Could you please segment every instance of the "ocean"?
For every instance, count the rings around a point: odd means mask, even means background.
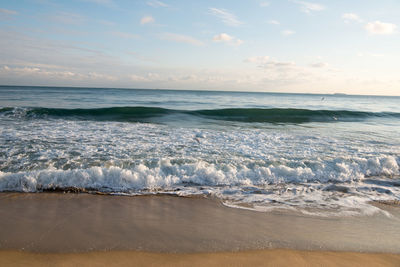
[[[329,95],[238,92],[91,88],[0,86],[0,192],[36,192],[61,191],[99,193],[118,195],[143,195],[166,194],[189,197],[202,196],[219,199],[226,206],[263,212],[287,210],[318,216],[372,215],[376,213],[391,214],[379,208],[376,202],[395,203],[400,202],[400,97],[386,96],[362,96],[335,94]]]

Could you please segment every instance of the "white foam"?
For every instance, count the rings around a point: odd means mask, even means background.
[[[226,127],[222,129],[192,129],[150,124],[107,122],[91,122],[35,119],[20,121],[0,121],[1,150],[0,173],[0,191],[36,192],[47,189],[74,187],[111,193],[126,194],[172,193],[180,195],[210,194],[223,200],[226,205],[262,211],[278,208],[294,208],[305,213],[324,210],[325,214],[342,212],[346,214],[370,214],[378,209],[368,203],[373,200],[400,200],[400,187],[392,184],[400,174],[400,144],[395,140],[387,143],[371,138],[371,144],[364,140],[344,138],[312,129],[293,128],[289,131],[276,127],[272,129],[240,129]],[[368,176],[377,176],[376,182],[364,182]],[[371,145],[378,141],[380,145]]]
[[[260,167],[239,169],[233,165],[218,166],[201,161],[194,163],[182,164],[172,164],[170,160],[164,159],[152,167],[140,164],[131,169],[123,169],[119,167],[112,166],[108,168],[96,167],[85,169],[61,170],[42,170],[12,173],[0,172],[0,191],[38,192],[43,190],[68,188],[72,187],[111,193],[144,194],[159,192],[167,192],[174,193],[178,192],[182,195],[205,194],[210,194],[220,198],[228,205],[238,207],[246,207],[254,210],[265,211],[276,208],[291,208],[295,207],[306,213],[311,209],[317,209],[323,206],[325,210],[324,214],[334,213],[340,210],[342,214],[351,214],[356,213],[371,214],[379,210],[367,202],[374,200],[397,200],[400,193],[399,187],[366,184],[361,181],[353,181],[349,178],[342,180],[339,187],[328,188],[326,183],[322,183],[313,177],[314,174],[311,169],[282,167]],[[343,179],[343,175],[350,173],[346,167],[343,174],[336,177]],[[303,181],[312,179],[316,181],[307,183]],[[380,191],[375,188],[380,187]]]

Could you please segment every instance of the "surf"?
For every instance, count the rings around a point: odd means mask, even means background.
[[[213,109],[187,110],[170,109],[158,107],[135,106],[131,107],[128,106],[124,107],[114,107],[85,109],[81,108],[76,109],[54,108],[37,107],[29,108],[5,107],[0,109],[0,114],[4,116],[24,118],[51,118],[74,119],[101,121],[140,122],[148,122],[153,118],[157,118],[164,117],[167,121],[167,115],[188,115],[200,118],[216,120],[231,121],[250,123],[291,123],[328,122],[345,121],[350,122],[361,121],[373,118],[400,118],[400,113],[388,112],[374,112],[343,110],[319,110],[288,108],[235,108]]]

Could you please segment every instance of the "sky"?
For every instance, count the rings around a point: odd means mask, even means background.
[[[310,1],[290,0],[225,0],[203,1],[153,0],[0,0],[0,85],[72,86],[95,87],[171,89],[321,93],[336,93],[382,95],[400,95],[400,0],[315,0]]]

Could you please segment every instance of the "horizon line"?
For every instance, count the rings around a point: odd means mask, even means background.
[[[290,94],[313,95],[336,96],[365,96],[396,97],[400,97],[400,95],[389,95],[367,94],[351,94],[339,92],[331,93],[317,93],[295,92],[286,92],[264,91],[244,91],[234,90],[236,91],[228,90],[221,90],[199,89],[184,89],[152,88],[143,88],[121,87],[107,87],[85,86],[66,86],[44,85],[14,85],[0,84],[0,87],[36,87],[59,88],[73,88],[80,89],[78,88],[87,89],[110,89],[133,90],[144,90],[175,91],[183,91],[206,92],[216,92],[239,93],[259,93],[282,94]]]

